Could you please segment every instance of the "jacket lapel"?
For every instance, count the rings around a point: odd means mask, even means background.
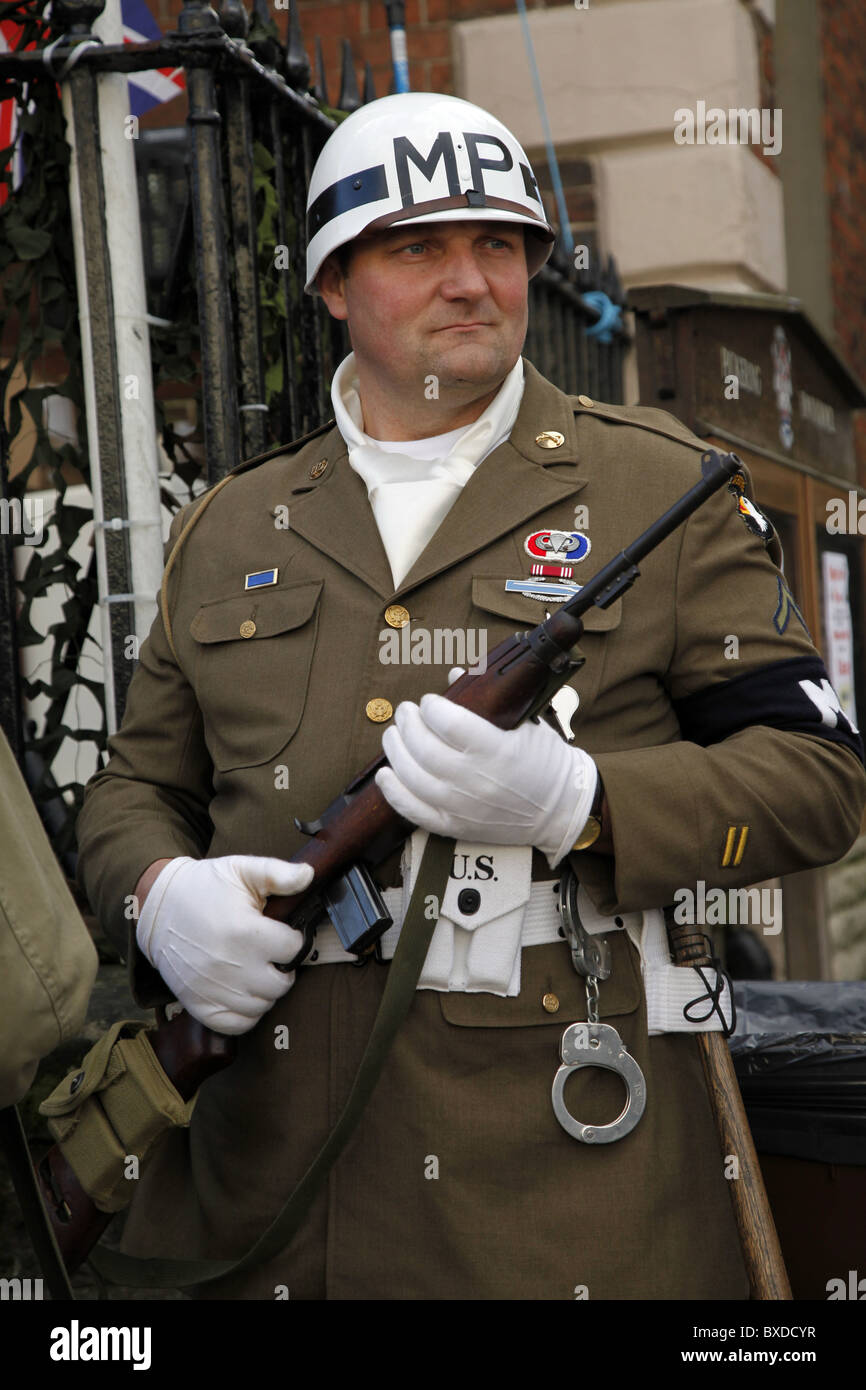
[[[393,594],[393,580],[390,567],[368,498],[366,485],[350,466],[345,442],[335,426],[329,433],[305,449],[304,472],[325,460],[326,466],[317,481],[296,485],[287,500],[284,490],[278,497],[279,488],[274,488],[271,512],[279,502],[289,503],[289,523],[293,531],[360,579],[384,599]]]
[[[574,412],[568,397],[549,382],[524,358],[525,383],[521,406],[510,437],[482,462],[461,492],[444,521],[401,584],[398,594],[404,593],[486,547],[543,510],[582,490],[588,479],[577,476],[578,455]],[[546,449],[537,439],[545,433],[557,432],[564,437],[563,445]]]

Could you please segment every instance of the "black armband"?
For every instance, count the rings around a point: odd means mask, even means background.
[[[704,747],[717,743],[750,726],[759,725],[812,735],[843,744],[864,762],[864,748],[858,733],[845,714],[829,680],[823,661],[818,657],[798,657],[767,665],[715,684],[673,703],[685,739]]]

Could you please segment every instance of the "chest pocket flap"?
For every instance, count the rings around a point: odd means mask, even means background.
[[[252,590],[226,599],[211,601],[201,607],[190,625],[190,633],[197,642],[205,644],[238,640],[258,641],[291,630],[307,622],[313,615],[323,586],[321,581],[303,581],[277,588]],[[243,623],[250,620],[255,623],[255,632],[251,638],[244,640],[240,630]]]
[[[204,722],[205,737],[215,768],[222,771],[261,764],[277,756],[297,731],[304,709],[316,638],[322,581],[303,581],[268,589],[253,590],[202,605],[189,627],[197,645],[194,683]],[[242,709],[237,698],[239,687],[244,691]]]

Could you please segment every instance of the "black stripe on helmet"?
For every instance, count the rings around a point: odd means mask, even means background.
[[[519,165],[523,178],[524,188],[527,195],[537,200],[541,205],[541,198],[537,188],[537,183],[529,167],[521,162]]]
[[[332,220],[343,213],[388,197],[387,177],[384,164],[371,167],[340,179],[324,190],[310,206],[307,216],[307,235],[309,241]]]

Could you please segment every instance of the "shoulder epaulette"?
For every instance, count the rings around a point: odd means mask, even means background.
[[[638,405],[628,406],[595,401],[586,396],[571,398],[575,415],[583,414],[592,415],[621,424],[626,424],[658,434],[694,448],[704,450],[708,447],[684,423],[671,413],[656,407]]]
[[[294,452],[309,441],[332,429],[336,423],[335,418],[331,418],[323,424],[299,438],[289,443],[279,445],[272,449],[243,462],[230,471],[229,476],[233,476],[252,468],[268,460],[287,453]]]

